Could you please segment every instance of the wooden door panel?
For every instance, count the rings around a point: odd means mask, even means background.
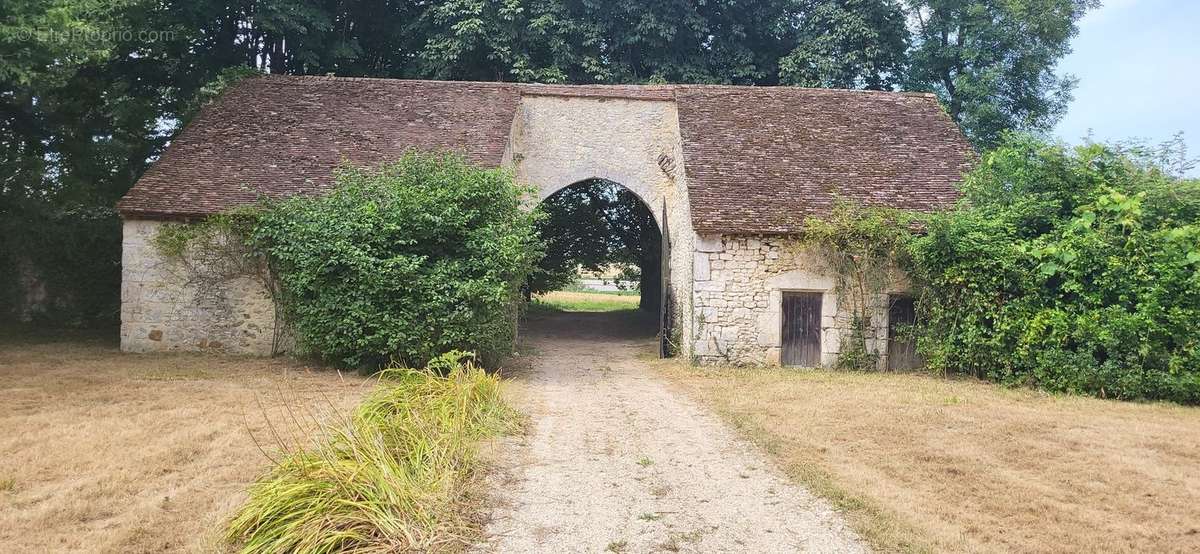
[[[912,298],[905,296],[889,296],[888,337],[888,353],[887,366],[889,370],[911,370],[922,366],[923,362],[916,352],[915,341],[908,333],[907,328],[915,323],[915,306]]]
[[[787,366],[816,367],[820,366],[821,350],[821,310],[823,295],[818,292],[783,292],[782,297],[782,343],[781,364]]]

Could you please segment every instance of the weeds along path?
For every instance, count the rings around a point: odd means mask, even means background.
[[[647,364],[654,350],[652,325],[627,312],[577,314],[565,313],[534,316],[526,327],[524,341],[534,351],[528,368],[512,377],[521,409],[531,417],[529,433],[501,445],[492,489],[499,498],[479,552],[861,552],[867,549],[826,502],[791,484],[771,467],[762,456],[702,408],[668,388]]]

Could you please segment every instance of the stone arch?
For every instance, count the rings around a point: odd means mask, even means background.
[[[685,355],[690,353],[692,306],[693,243],[695,238],[692,230],[678,108],[673,99],[660,97],[622,96],[619,91],[573,94],[551,89],[531,88],[523,91],[514,116],[501,164],[511,169],[518,181],[537,188],[535,205],[556,192],[590,178],[598,178],[617,183],[637,196],[653,215],[666,256],[660,268],[662,282],[664,342],[677,332]]]
[[[681,186],[676,166],[682,155],[676,104],[671,101],[525,94],[514,117],[503,164],[513,169],[519,181],[538,187],[538,202],[564,188],[592,178],[598,178],[617,183],[634,193],[651,211],[662,230],[664,203],[668,211],[679,202]]]
[[[540,204],[553,195],[566,189],[575,186],[591,181],[606,181],[617,185],[633,194],[650,212],[653,216],[660,234],[663,230],[662,219],[662,202],[661,197],[657,203],[647,200],[646,196],[636,188],[627,185],[619,179],[598,175],[583,168],[575,172],[567,172],[568,176],[573,173],[584,177],[568,177],[575,179],[564,184],[544,186],[538,186],[538,197],[534,205]]]

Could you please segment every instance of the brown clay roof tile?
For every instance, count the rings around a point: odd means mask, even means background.
[[[262,195],[274,197],[322,192],[332,184],[332,169],[340,163],[375,164],[397,157],[408,149],[457,151],[479,166],[499,166],[521,94],[677,101],[693,225],[700,233],[786,233],[798,231],[805,217],[826,211],[837,197],[907,209],[930,210],[957,199],[956,184],[975,157],[968,143],[932,95],[796,88],[692,85],[595,85],[579,86],[312,77],[269,76],[244,80],[204,108],[117,206],[129,218],[197,218],[256,201]]]

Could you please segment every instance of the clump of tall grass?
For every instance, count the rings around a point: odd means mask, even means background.
[[[499,380],[471,363],[463,353],[453,352],[434,359],[424,370],[388,369],[381,373],[379,385],[340,426],[325,426],[323,439],[313,447],[292,450],[250,488],[249,498],[227,527],[227,538],[245,553],[288,552],[377,552],[454,550],[470,542],[473,536],[471,487],[478,466],[475,448],[479,440],[515,429],[518,417],[501,399]]]

